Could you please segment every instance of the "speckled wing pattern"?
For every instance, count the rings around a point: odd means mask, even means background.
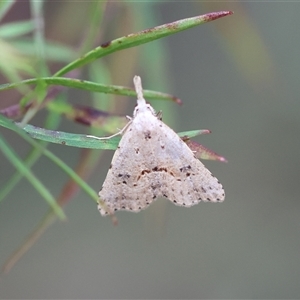
[[[136,107],[134,116],[126,130],[113,157],[110,168],[99,195],[111,212],[122,210],[137,212],[144,209],[159,197],[166,197],[176,205],[188,207],[195,205],[201,201],[208,202],[221,202],[225,199],[225,194],[222,186],[219,182],[201,162],[196,158],[190,149],[173,130],[157,118],[152,107],[148,103],[146,108],[139,110],[139,105]],[[108,214],[108,212],[99,206],[98,209],[102,215]]]

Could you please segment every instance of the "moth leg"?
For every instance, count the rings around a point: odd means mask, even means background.
[[[131,123],[132,121],[130,120],[123,128],[116,133],[110,136],[106,137],[98,137],[90,135],[88,135],[85,137],[94,138],[99,140],[103,140],[110,139],[116,136],[120,135],[124,134],[123,133],[128,127]]]

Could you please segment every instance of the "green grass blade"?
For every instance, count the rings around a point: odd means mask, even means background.
[[[33,21],[29,20],[25,21],[21,21],[5,24],[0,26],[0,38],[12,39],[13,38],[19,37],[21,36],[32,32],[34,28],[34,24]]]
[[[107,139],[99,139],[96,137],[89,136],[82,134],[75,134],[63,132],[59,131],[49,130],[31,125],[27,125],[23,127],[24,131],[28,133],[32,138],[58,144],[76,147],[82,148],[97,149],[116,150],[119,143],[121,137],[119,136]],[[203,134],[209,133],[209,130],[196,130],[192,131],[188,131],[179,133],[177,134],[181,137],[190,138]],[[13,123],[9,120],[5,122],[1,122],[1,115],[0,118],[0,125],[12,130],[23,130],[17,126],[11,126]]]
[[[15,172],[9,179],[1,189],[0,192],[0,204],[5,198],[13,189],[24,175],[25,174],[23,174],[19,172]],[[28,169],[32,168],[31,167],[37,160],[40,157],[41,153],[41,152],[35,149],[32,149],[28,156],[23,161],[24,166]]]
[[[23,128],[32,138],[58,144],[75,147],[83,148],[96,149],[115,150],[117,147],[121,137],[115,137],[108,139],[99,139],[92,137],[90,137],[84,134],[75,134],[58,131],[50,130],[45,129],[30,125],[26,124]]]
[[[94,44],[94,42],[97,38],[101,32],[102,26],[103,14],[104,14],[107,3],[107,1],[92,1],[89,6],[89,12],[90,10],[89,18],[89,22],[88,31],[86,32],[84,41],[80,48],[79,53],[84,53],[90,49],[91,49]]]
[[[1,134],[0,135],[0,148],[6,157],[15,167],[21,174],[27,178],[27,179],[35,188],[47,202],[54,212],[58,215],[60,219],[64,220],[66,217],[63,211],[59,205],[57,204],[55,199],[47,189],[41,182],[31,171],[23,162],[11,147],[9,147],[7,142],[5,140]]]
[[[8,180],[5,185],[5,186],[0,189],[0,203],[4,200],[7,195],[11,192],[18,183],[23,176],[19,172],[15,172]],[[32,148],[27,156],[23,161],[27,168],[31,168],[40,157],[43,153],[39,150],[40,149]],[[60,121],[60,116],[55,113],[51,112],[47,115],[47,117],[45,121],[45,127],[48,128],[56,128],[58,125]],[[40,146],[46,147],[48,143],[40,141]],[[59,97],[61,102],[63,101],[63,97],[62,95]]]
[[[0,4],[0,20],[5,16],[8,11],[15,2],[14,0],[8,0],[4,1],[1,1]]]
[[[0,91],[12,89],[22,85],[29,85],[36,84],[41,81],[49,86],[52,85],[58,85],[80,89],[87,90],[93,92],[99,92],[118,95],[129,96],[136,96],[136,93],[134,89],[121,86],[113,85],[105,85],[83,80],[68,78],[40,77],[42,78],[24,80],[20,82],[14,83],[9,83],[0,85]],[[156,100],[164,100],[173,101],[180,104],[181,100],[174,96],[169,94],[148,90],[144,90],[144,95],[147,99]]]
[[[76,51],[70,47],[66,46],[68,45],[61,44],[57,42],[51,41],[45,41],[45,58],[49,61],[54,61],[58,62],[67,63],[71,60],[76,58]],[[16,48],[22,54],[31,56],[34,53],[35,49],[35,45],[33,42],[32,38],[24,38],[16,40],[10,41],[11,43],[10,44]]]
[[[45,59],[45,49],[44,28],[44,21],[43,10],[44,0],[37,1],[33,0],[30,0],[30,2],[31,14],[32,14],[35,27],[34,34],[34,42],[36,57],[38,60],[37,66],[38,68],[38,72],[39,76],[45,76],[49,75],[49,73],[47,65]]]
[[[34,147],[38,149],[47,157],[59,167],[70,177],[82,188],[84,192],[97,202],[99,197],[98,196],[96,192],[84,181],[67,165],[59,158],[51,152],[32,139],[23,129],[19,127],[12,121],[0,114],[0,126],[2,126],[12,130],[16,132],[17,133],[30,144]]]
[[[191,28],[217,19],[229,15],[233,13],[230,11],[221,11],[207,14],[190,18],[184,19],[169,23],[149,29],[144,30],[139,32],[127,35],[105,43],[91,51],[86,54],[80,58],[72,62],[53,75],[55,76],[61,76],[69,72],[74,69],[78,68],[91,62],[97,59],[117,51],[133,47],[156,40]]]
[[[205,130],[197,130],[182,132],[178,133],[178,135],[182,138],[190,138],[205,134],[209,134],[210,132],[210,130],[209,130],[203,129]]]

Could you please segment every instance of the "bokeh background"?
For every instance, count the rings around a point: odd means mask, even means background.
[[[220,10],[233,10],[235,14],[157,41],[113,54],[104,59],[101,66],[105,66],[107,75],[103,80],[114,84],[132,86],[132,75],[141,74],[145,88],[174,94],[183,100],[183,106],[153,100],[154,108],[163,110],[165,122],[178,131],[209,128],[213,133],[195,139],[228,159],[228,163],[209,161],[203,162],[223,184],[226,192],[225,202],[221,204],[202,203],[190,209],[176,207],[165,199],[159,200],[146,210],[138,214],[118,212],[118,226],[113,226],[110,219],[101,217],[94,202],[81,191],[66,205],[67,222],[56,221],[11,270],[0,278],[0,298],[132,298],[174,299],[179,298],[252,298],[277,299],[300,298],[300,208],[299,195],[300,165],[299,158],[300,144],[299,57],[300,37],[299,3],[285,2],[163,2],[109,2],[103,3],[103,18],[101,32],[94,46],[126,34],[180,19]],[[48,210],[47,205],[24,178],[0,205],[0,261],[1,265],[36,227]],[[90,25],[91,3],[72,1],[45,1],[45,34],[48,39],[76,47],[83,39]],[[68,179],[64,173],[45,158],[41,158],[32,170],[54,195],[58,195]],[[87,181],[98,192],[105,177],[113,151],[98,152],[101,160]],[[49,148],[74,169],[80,159],[80,149],[50,144]],[[110,110],[131,115],[135,102],[134,98],[99,96],[111,103]],[[29,3],[19,1],[8,13],[3,22],[31,18]],[[22,157],[31,148],[13,132],[0,128],[1,132]],[[14,173],[14,169],[0,153],[0,187]],[[90,95],[84,91],[71,90],[67,92],[71,103],[88,103]],[[58,130],[80,133],[87,132],[87,128],[64,119]],[[15,93],[5,93],[0,102],[1,107],[20,100]],[[41,125],[46,114],[43,110],[31,123]],[[57,64],[51,64],[54,73],[58,68]],[[79,78],[88,76],[83,70]],[[2,77],[2,84],[8,80]]]

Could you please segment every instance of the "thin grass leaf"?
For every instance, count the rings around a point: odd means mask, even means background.
[[[7,0],[5,1],[1,1],[0,4],[0,20],[5,16],[8,11],[12,6],[15,2],[14,0]]]
[[[211,131],[206,129],[202,130],[197,130],[182,132],[178,133],[179,136],[184,140],[184,139],[188,139],[194,137],[205,134],[207,134],[211,133]]]
[[[10,193],[20,180],[21,179],[23,178],[24,174],[20,173],[21,172],[16,171],[3,186],[0,190],[0,203],[4,200],[6,196]],[[30,169],[40,156],[41,155],[41,151],[34,149],[32,149],[27,157],[22,161],[25,167],[25,168]]]
[[[7,159],[11,162],[20,173],[27,178],[27,179],[46,201],[60,219],[64,220],[66,217],[63,211],[60,207],[56,202],[55,199],[48,190],[41,182],[31,171],[30,169],[26,167],[23,162],[11,147],[9,147],[3,136],[0,133],[0,148]]]
[[[219,12],[214,12],[203,15],[190,18],[184,19],[152,28],[148,29],[119,38],[105,43],[84,55],[84,56],[72,62],[53,75],[56,77],[61,76],[72,70],[92,62],[97,59],[117,51],[133,47],[159,39],[179,32],[217,19],[234,13],[230,11],[221,11]]]
[[[20,73],[27,74],[31,76],[37,76],[32,66],[32,61],[14,48],[10,43],[8,43],[2,39],[0,39],[0,70],[3,75],[7,77],[10,82],[21,82],[21,77]],[[19,86],[19,90],[21,93],[25,93],[29,90],[27,86],[20,84]]]
[[[91,2],[89,7],[90,15],[89,22],[88,31],[85,35],[85,38],[80,48],[79,53],[84,53],[90,49],[94,44],[95,39],[99,36],[100,33],[102,28],[101,24],[107,3],[107,1],[95,1]]]
[[[20,100],[20,104],[15,104],[2,109],[0,111],[3,115],[11,119],[16,119],[22,116],[33,106],[37,105],[36,101],[35,96],[36,91],[30,91]],[[59,111],[59,106],[63,102],[57,99],[62,96],[62,91],[66,89],[65,87],[61,86],[52,86],[46,91],[47,86],[42,82],[39,81],[38,84],[41,85],[40,90],[40,97],[41,99],[45,98],[43,102],[39,106],[39,110],[46,106],[51,105],[51,102],[58,102],[57,108]],[[77,76],[79,71],[74,71],[70,73],[69,72],[69,76]],[[45,92],[47,93],[45,96]],[[55,107],[54,110],[55,112]]]
[[[199,135],[208,134],[212,132],[209,130],[196,130],[194,131],[182,132],[178,134],[187,145],[194,153],[196,158],[200,159],[211,160],[217,160],[223,162],[227,162],[227,160],[213,151],[190,139],[191,138]]]
[[[26,34],[31,33],[34,29],[34,24],[32,20],[26,20],[28,21],[23,21],[13,22],[1,25],[0,28],[0,38],[9,39],[11,39],[19,37]]]
[[[0,125],[16,132],[30,144],[34,147],[38,149],[55,164],[60,168],[80,186],[87,195],[91,197],[94,201],[98,202],[98,196],[96,192],[84,181],[67,165],[59,158],[51,152],[32,139],[24,130],[19,127],[13,122],[0,114]]]
[[[79,89],[86,90],[93,92],[99,92],[118,95],[129,96],[136,96],[136,93],[134,89],[121,86],[113,85],[105,85],[92,82],[89,81],[70,78],[68,78],[40,77],[42,78],[37,78],[25,80],[15,83],[9,83],[0,85],[0,91],[12,89],[17,87],[21,85],[29,85],[36,84],[40,81],[42,81],[49,86],[52,85],[58,85],[75,88]],[[147,99],[156,100],[164,100],[173,101],[181,105],[181,100],[173,95],[149,90],[144,90],[144,95]]]
[[[0,204],[4,199],[12,190],[18,183],[22,177],[23,177],[21,173],[17,172],[14,173],[8,180],[0,191]],[[42,154],[42,153],[39,149],[33,148],[32,148],[27,156],[23,161],[24,165],[29,169],[33,166],[35,162],[39,159]],[[47,116],[47,117],[44,124],[46,128],[56,128],[58,125],[60,121],[60,116],[55,113],[50,112]],[[41,141],[39,144],[45,148],[47,145],[47,143]]]
[[[49,75],[49,72],[48,67],[46,63],[45,56],[45,45],[44,30],[45,24],[44,26],[43,6],[45,1],[43,0],[39,1],[31,0],[30,2],[30,6],[32,14],[35,27],[34,34],[34,41],[36,57],[38,61],[37,64],[39,77]]]
[[[122,137],[118,136],[111,138],[107,138],[100,139],[96,137],[89,136],[82,134],[75,134],[52,130],[49,130],[31,125],[27,125],[23,127],[23,130],[29,134],[32,138],[63,145],[76,147],[83,148],[95,149],[116,150],[121,138]],[[206,134],[210,132],[209,130],[196,130],[192,131],[187,131],[179,133],[178,134],[184,141],[188,139],[202,134]],[[6,122],[1,124],[0,121],[0,125],[12,130],[18,129],[19,131],[20,128],[16,126],[11,126],[11,123]],[[0,120],[1,122],[1,115]]]
[[[215,160],[223,162],[227,162],[227,161],[224,157],[219,155],[213,151],[192,140],[191,140],[188,138],[183,138],[183,140],[187,145],[194,153],[196,158],[200,159],[211,160]]]
[[[49,130],[31,125],[28,124],[23,127],[24,132],[27,132],[32,138],[53,143],[60,144],[66,146],[78,147],[81,148],[96,149],[115,150],[117,147],[121,137],[116,137],[105,139],[106,138],[100,139],[95,138],[97,137],[88,136],[85,134],[75,134],[58,131],[53,130]]]
[[[52,61],[64,63],[69,63],[70,61],[71,60],[76,58],[76,51],[72,48],[66,45],[58,43],[59,42],[49,41],[45,41],[45,59],[49,61]],[[32,38],[24,38],[12,41],[11,40],[11,45],[15,47],[18,51],[24,55],[32,56],[33,53],[35,53],[35,46],[33,42]]]
[[[38,83],[33,91],[22,98],[20,102],[20,106],[21,108],[25,108],[29,102],[30,100],[30,105],[25,114],[21,122],[22,126],[23,126],[29,122],[36,114],[40,109],[42,106],[42,104],[46,97],[47,93],[47,86],[44,82],[43,80],[38,80]]]

